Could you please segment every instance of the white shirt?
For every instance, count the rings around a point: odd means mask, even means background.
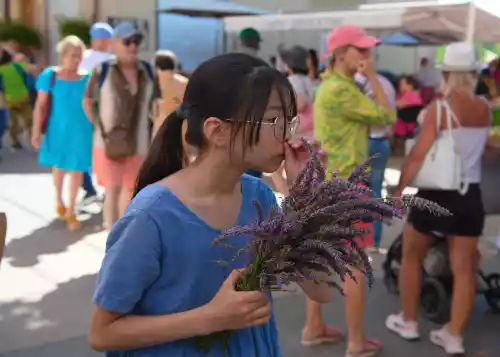
[[[419,81],[422,86],[422,87],[429,88],[436,88],[439,84],[441,76],[440,75],[439,71],[435,67],[434,65],[429,63],[425,66],[420,67],[420,68],[417,75]]]
[[[96,66],[112,58],[114,56],[108,52],[103,52],[90,49],[85,52],[82,60],[79,67],[79,71],[86,71],[90,72]]]
[[[384,92],[387,97],[389,104],[394,111],[398,110],[397,109],[396,102],[396,92],[393,86],[388,79],[381,75],[377,75],[380,84]],[[356,74],[355,79],[356,83],[360,86],[360,88],[366,96],[373,100],[374,100],[374,94],[369,81],[368,82],[367,78],[360,74]],[[370,129],[370,138],[383,138],[391,134],[392,126],[372,126]]]
[[[307,75],[302,75],[292,74],[288,76],[288,79],[297,94],[303,94],[308,98],[310,102],[314,102],[314,88],[313,84],[311,80]]]

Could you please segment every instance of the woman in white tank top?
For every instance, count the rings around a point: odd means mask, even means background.
[[[446,49],[442,72],[442,96],[430,105],[421,116],[421,130],[414,146],[404,163],[399,184],[394,194],[398,197],[417,175],[429,151],[439,136],[451,131],[456,145],[455,149],[462,161],[461,183],[467,188],[466,192],[454,190],[419,189],[418,196],[434,201],[452,212],[451,217],[438,217],[423,211],[411,211],[403,235],[403,246],[402,265],[399,278],[402,313],[388,316],[386,323],[386,327],[408,340],[419,338],[417,318],[422,277],[422,263],[428,249],[432,242],[432,232],[438,232],[445,235],[449,239],[451,269],[454,278],[451,314],[450,322],[440,329],[430,333],[431,341],[441,347],[449,354],[464,354],[464,348],[462,335],[474,305],[478,259],[477,243],[483,229],[485,216],[479,183],[481,179],[481,162],[491,121],[491,110],[486,101],[474,96],[476,81],[476,69],[475,50],[471,45],[464,43],[450,44]],[[452,115],[451,127],[448,127],[446,120],[442,120],[438,131],[437,124],[437,110],[441,110],[441,118]]]

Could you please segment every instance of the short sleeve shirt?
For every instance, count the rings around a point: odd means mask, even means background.
[[[210,301],[233,269],[245,267],[249,256],[242,256],[233,262],[235,251],[228,248],[210,245],[222,232],[209,226],[191,211],[164,186],[155,184],[144,188],[133,200],[125,213],[115,225],[108,238],[106,253],[98,278],[94,298],[94,303],[106,310],[122,314],[159,315],[179,313],[201,307]],[[274,315],[267,325],[236,331],[229,341],[230,357],[281,357]],[[276,199],[270,188],[259,179],[244,174],[241,179],[243,201],[237,225],[248,225],[258,219],[253,200],[260,201],[264,214],[269,214],[272,206],[276,204]],[[208,355],[198,349],[195,338],[129,351],[107,353],[107,357],[220,357],[225,354],[215,346]],[[227,242],[239,250],[246,244],[248,237],[237,237]],[[217,264],[220,260],[230,262],[229,266]]]

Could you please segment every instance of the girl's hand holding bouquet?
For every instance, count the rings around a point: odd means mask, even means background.
[[[218,332],[226,330],[237,330],[266,324],[270,320],[272,308],[268,297],[263,291],[236,291],[236,283],[243,277],[243,270],[233,270],[221,287],[216,295],[208,304],[203,307],[203,315],[209,323],[208,325],[214,327],[211,332]]]

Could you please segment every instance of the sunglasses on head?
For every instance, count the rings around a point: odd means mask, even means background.
[[[129,46],[133,44],[134,44],[137,46],[138,46],[142,43],[143,37],[142,35],[135,35],[130,37],[129,37],[122,40],[122,42],[125,46]]]

